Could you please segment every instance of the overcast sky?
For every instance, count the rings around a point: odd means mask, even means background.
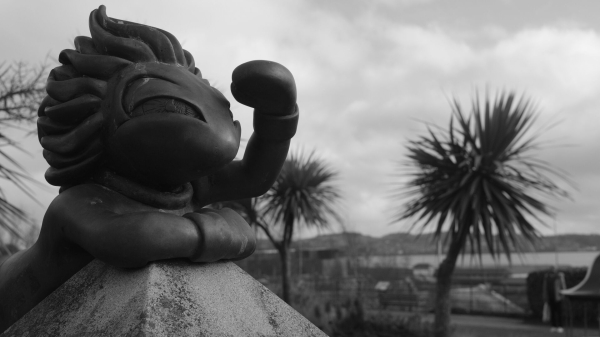
[[[388,224],[399,203],[389,198],[408,140],[425,131],[423,121],[446,125],[451,113],[447,98],[456,97],[466,105],[477,89],[512,90],[525,94],[538,104],[540,127],[555,122],[561,122],[544,135],[542,140],[564,145],[540,152],[540,157],[569,172],[578,189],[572,191],[573,200],[552,203],[558,208],[557,224],[558,232],[600,233],[600,113],[600,1],[522,0],[481,1],[477,0],[285,1],[172,1],[104,1],[108,16],[151,25],[172,32],[193,55],[202,73],[231,99],[234,116],[242,123],[243,137],[248,138],[251,131],[251,110],[235,102],[228,90],[232,70],[241,63],[256,59],[273,60],[286,66],[295,75],[301,117],[297,135],[293,141],[293,148],[313,149],[341,173],[337,183],[344,196],[342,207],[347,229],[376,236],[404,230],[406,224]],[[35,65],[45,61],[53,66],[61,49],[73,48],[73,39],[79,35],[89,36],[88,14],[102,3],[89,1],[37,1],[3,0],[0,5],[0,62],[25,61]],[[41,222],[45,209],[58,191],[54,188],[35,188],[40,207],[2,182],[9,199],[21,206]],[[31,136],[22,142],[31,155],[15,154],[35,178],[44,183],[43,174],[47,167],[36,138]],[[553,233],[550,219],[548,228],[539,228],[546,234]]]

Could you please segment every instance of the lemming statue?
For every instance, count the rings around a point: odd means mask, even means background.
[[[44,156],[50,166],[45,175],[48,183],[62,187],[45,214],[39,239],[31,248],[13,255],[0,266],[0,332],[5,330],[53,291],[95,258],[115,266],[129,268],[141,267],[151,261],[174,258],[187,258],[194,262],[243,259],[255,250],[255,234],[241,217],[229,209],[215,210],[202,207],[215,202],[257,196],[267,191],[280,171],[298,122],[295,82],[290,72],[279,64],[267,61],[253,61],[240,65],[232,73],[231,92],[238,102],[254,108],[254,133],[248,142],[243,160],[234,160],[239,147],[241,130],[239,122],[233,120],[228,100],[204,79],[191,54],[183,48],[173,35],[161,29],[107,17],[104,5],[90,14],[89,23],[91,38],[80,36],[75,39],[75,50],[63,50],[59,56],[60,66],[52,70],[47,81],[47,95],[39,109],[38,130]]]

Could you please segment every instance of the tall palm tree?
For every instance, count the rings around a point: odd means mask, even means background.
[[[324,229],[329,227],[329,217],[339,221],[339,216],[333,207],[340,197],[339,190],[331,183],[337,176],[337,172],[333,170],[321,159],[315,157],[314,151],[307,155],[300,153],[291,153],[286,160],[277,179],[271,188],[264,196],[256,198],[250,198],[224,202],[211,205],[217,208],[228,207],[236,211],[251,225],[262,229],[279,253],[281,261],[282,275],[282,296],[285,302],[290,303],[291,296],[291,257],[289,252],[293,239],[293,235],[297,226],[302,225]]]
[[[261,227],[273,243],[280,255],[282,271],[282,292],[283,300],[290,304],[291,257],[289,252],[295,230],[300,224],[309,227],[328,228],[331,217],[339,221],[339,216],[333,207],[340,196],[339,190],[331,183],[337,176],[337,172],[331,169],[325,161],[316,157],[312,151],[308,156],[298,152],[289,154],[277,179],[272,187],[261,199],[264,204],[262,211],[262,218],[254,223]],[[276,239],[272,232],[272,227],[282,225],[280,238]],[[262,219],[269,219],[269,223]],[[268,227],[267,223],[274,224]]]
[[[551,215],[551,210],[539,197],[543,195],[556,196],[567,196],[566,192],[550,177],[558,177],[566,180],[565,175],[554,169],[547,163],[531,156],[532,151],[538,149],[537,135],[528,135],[536,117],[529,101],[522,98],[516,101],[514,93],[501,93],[492,101],[487,95],[483,102],[476,96],[469,116],[465,116],[461,107],[455,99],[452,108],[453,112],[448,129],[435,133],[428,127],[428,134],[408,143],[407,165],[409,181],[400,189],[396,197],[405,202],[394,220],[416,219],[411,228],[420,227],[421,231],[430,228],[434,228],[434,239],[447,247],[447,254],[437,270],[437,286],[435,300],[435,335],[440,337],[448,335],[451,305],[449,298],[451,286],[451,278],[459,255],[468,244],[471,252],[481,256],[483,243],[494,258],[503,253],[510,259],[510,250],[519,249],[522,237],[527,241],[534,241],[540,235],[532,221],[542,222],[539,215]]]

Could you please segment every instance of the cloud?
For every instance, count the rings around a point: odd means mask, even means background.
[[[536,102],[540,112],[539,127],[557,120],[562,122],[541,137],[542,141],[575,145],[578,151],[561,148],[540,152],[541,157],[560,167],[565,165],[560,156],[569,152],[571,167],[562,167],[575,172],[573,178],[579,185],[595,176],[579,175],[585,171],[597,171],[599,164],[589,164],[598,144],[598,119],[593,117],[600,103],[600,65],[597,61],[600,50],[600,40],[596,32],[588,29],[549,27],[530,28],[511,34],[497,34],[489,38],[494,41],[486,47],[473,46],[463,39],[448,34],[438,27],[423,27],[390,22],[373,22],[367,18],[354,18],[352,31],[361,32],[348,39],[338,36],[335,45],[330,42],[326,22],[314,45],[331,47],[305,52],[316,59],[305,59],[319,66],[322,72],[312,72],[321,78],[321,85],[305,88],[310,98],[304,103],[306,114],[320,114],[303,126],[302,141],[325,144],[326,151],[336,150],[332,159],[353,181],[345,181],[344,186],[348,190],[347,205],[355,219],[363,219],[366,232],[373,223],[386,223],[395,204],[384,193],[393,180],[391,174],[398,168],[390,163],[403,157],[403,141],[424,130],[418,119],[442,125],[446,124],[450,113],[446,97],[455,95],[466,104],[477,88],[506,89],[524,93]],[[580,223],[569,229],[588,228],[594,209],[586,206],[586,216],[575,217],[575,208],[581,210],[585,203],[561,207],[568,223]],[[331,65],[336,52],[348,53],[354,48],[353,58],[343,58],[339,64]],[[581,191],[580,199],[594,200],[598,192],[594,189]],[[324,49],[330,58],[316,58]],[[388,227],[377,229],[383,231],[394,230]],[[350,31],[339,25],[335,26],[340,30]]]
[[[425,132],[423,121],[445,126],[451,114],[448,99],[455,96],[467,106],[476,89],[513,89],[525,93],[536,102],[540,112],[540,125],[552,121],[562,121],[543,136],[542,140],[571,144],[572,148],[556,148],[540,152],[542,158],[573,173],[573,179],[583,188],[574,196],[576,203],[562,205],[560,220],[570,229],[590,230],[600,214],[594,207],[600,187],[593,183],[600,171],[600,162],[594,159],[600,149],[598,109],[600,105],[600,37],[597,30],[575,25],[543,24],[518,28],[505,26],[498,20],[491,23],[458,26],[443,20],[444,16],[420,20],[409,20],[401,15],[417,9],[435,16],[434,3],[412,1],[371,3],[357,2],[357,6],[335,1],[290,2],[242,1],[230,3],[208,2],[185,3],[187,7],[154,5],[146,2],[123,3],[107,1],[108,15],[145,23],[171,31],[194,56],[204,75],[221,88],[232,102],[232,110],[243,126],[243,137],[248,139],[251,129],[251,110],[236,103],[228,92],[231,72],[239,63],[254,59],[268,59],[283,63],[296,77],[301,114],[299,130],[292,144],[296,148],[315,149],[341,172],[339,184],[345,195],[343,208],[348,222],[361,232],[378,235],[402,229],[400,225],[387,226],[398,203],[389,198],[407,140]],[[79,34],[88,35],[87,16],[96,4],[78,3],[67,8],[64,4],[40,5],[45,17],[30,16],[26,5],[14,2],[10,10],[26,22],[2,21],[0,28],[11,33],[0,36],[0,44],[14,46],[6,51],[9,59],[45,55],[48,50],[58,51],[68,47],[72,38]],[[44,172],[46,165],[40,155],[32,164],[35,172]],[[62,23],[55,20],[68,10]],[[26,36],[17,35],[21,26]]]

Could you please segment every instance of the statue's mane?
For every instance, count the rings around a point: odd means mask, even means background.
[[[67,187],[86,181],[97,169],[103,168],[106,162],[104,141],[101,132],[106,120],[100,111],[100,107],[107,93],[107,81],[117,72],[131,64],[148,62],[165,64],[186,68],[191,72],[201,76],[190,53],[182,48],[179,42],[172,34],[157,28],[107,17],[104,5],[91,12],[89,22],[91,37],[77,36],[74,42],[76,50],[66,49],[59,54],[59,61],[62,65],[53,69],[50,73],[46,89],[48,94],[39,107],[38,132],[41,145],[44,149],[43,154],[50,166],[45,175],[46,180],[52,185]]]

